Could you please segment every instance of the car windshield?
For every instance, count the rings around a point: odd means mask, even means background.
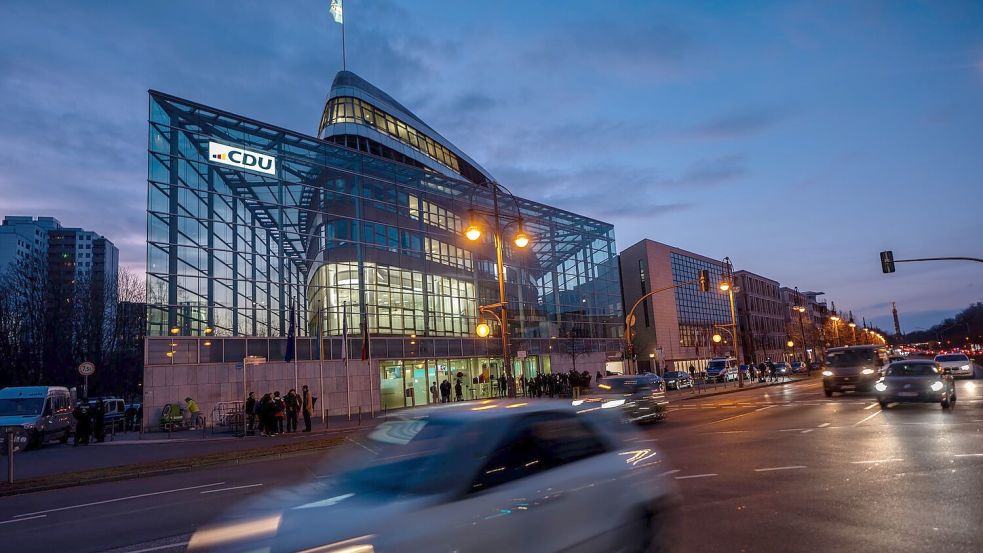
[[[891,365],[886,372],[886,376],[901,377],[924,376],[934,376],[939,373],[934,365],[926,363],[897,363]]]
[[[828,363],[834,367],[848,367],[866,364],[871,364],[875,362],[876,357],[875,350],[871,349],[862,349],[860,350],[847,350],[830,352],[827,357]]]
[[[601,381],[598,386],[602,392],[627,393],[633,393],[644,387],[651,385],[650,381],[631,378],[624,378],[612,379],[606,378]]]
[[[23,416],[38,415],[41,413],[44,403],[44,398],[9,398],[5,399],[0,399],[0,416]]]
[[[726,365],[726,361],[722,360],[713,360],[708,363],[708,369],[723,369]]]
[[[686,376],[688,376],[688,374],[680,372],[674,371],[670,372],[665,373],[665,376],[669,378],[680,378]]]
[[[952,355],[941,355],[936,357],[935,360],[941,362],[967,361],[970,359],[967,356],[962,354],[954,354]]]
[[[352,440],[364,450],[370,452],[372,459],[359,461],[362,466],[341,474],[338,480],[338,485],[362,494],[409,495],[427,495],[448,490],[448,471],[463,465],[458,457],[462,451],[475,451],[481,436],[477,424],[468,424],[458,421],[423,419],[382,422],[363,440]]]

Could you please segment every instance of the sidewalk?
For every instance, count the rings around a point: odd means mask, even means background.
[[[350,421],[345,417],[331,416],[326,429],[321,419],[314,419],[311,433],[299,432],[270,437],[256,436],[238,437],[227,432],[213,434],[211,430],[141,433],[135,432],[117,433],[114,439],[108,435],[105,442],[75,447],[70,444],[48,444],[41,448],[15,454],[15,482],[68,476],[73,474],[103,470],[108,473],[118,468],[139,465],[184,466],[198,458],[220,457],[230,459],[256,457],[290,451],[308,451],[317,448],[315,442],[322,442],[374,424],[373,419],[363,416],[360,426],[356,417]],[[4,479],[0,484],[0,496],[8,486]],[[0,463],[6,468],[5,457]]]
[[[739,387],[739,383],[735,381],[720,383],[713,383],[707,384],[698,382],[693,388],[685,388],[681,390],[667,390],[667,397],[672,401],[682,401],[739,392],[749,390],[805,381],[818,377],[820,372],[814,370],[811,376],[803,374],[791,375],[783,381],[771,382],[745,381],[743,388]]]

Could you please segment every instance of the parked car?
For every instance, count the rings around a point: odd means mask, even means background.
[[[124,424],[125,416],[125,405],[123,399],[112,397],[97,397],[88,399],[90,407],[95,407],[99,400],[103,401],[105,409],[104,422],[105,428],[110,429],[115,427],[122,429]]]
[[[952,376],[944,373],[942,367],[932,360],[907,360],[892,363],[886,368],[884,376],[874,384],[880,406],[884,410],[893,402],[938,402],[943,409],[949,409],[956,404],[956,391]]]
[[[788,376],[791,372],[791,370],[787,363],[780,361],[774,363],[774,377],[783,377]]]
[[[66,387],[44,386],[10,387],[0,390],[0,440],[6,441],[7,430],[14,430],[14,442],[17,449],[26,449],[30,447],[40,447],[49,441],[56,439],[62,443],[66,443],[72,431],[72,404],[70,392]]]
[[[683,371],[669,371],[663,374],[663,379],[667,389],[681,389],[687,387],[693,387],[693,383],[691,375],[687,372]]]
[[[804,374],[808,372],[807,366],[803,362],[799,361],[793,361],[790,366],[790,370],[792,374]]]
[[[952,353],[948,354],[943,354],[935,356],[934,361],[940,365],[943,371],[954,376],[967,376],[971,378],[974,376],[974,366],[973,362],[966,354],[960,353]]]
[[[575,406],[595,404],[604,408],[618,407],[623,414],[624,419],[634,422],[647,422],[663,420],[667,414],[668,400],[665,393],[665,385],[663,379],[653,374],[640,374],[642,375],[604,377],[598,384],[596,392],[574,401]]]
[[[677,527],[671,520],[677,502],[674,482],[663,474],[668,468],[662,454],[631,425],[619,424],[604,408],[578,414],[567,402],[488,400],[434,408],[402,417],[391,417],[363,436],[353,436],[346,452],[331,455],[340,466],[317,469],[325,478],[255,496],[193,533],[187,551],[321,551],[325,552],[418,551],[652,551],[671,545],[664,533]]]
[[[737,363],[736,359],[730,358],[714,358],[709,361],[706,370],[707,380],[713,382],[723,382],[737,379]]]

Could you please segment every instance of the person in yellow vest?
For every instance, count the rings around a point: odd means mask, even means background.
[[[201,420],[201,413],[200,408],[196,402],[190,397],[186,398],[187,409],[190,416],[190,430],[196,430]]]

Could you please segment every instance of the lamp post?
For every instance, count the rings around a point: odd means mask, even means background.
[[[838,325],[840,318],[835,311],[829,320],[833,322],[834,332],[834,347],[838,347],[840,345],[839,342]]]
[[[850,319],[848,325],[851,330],[851,346],[856,344],[856,325],[851,312]]]
[[[796,301],[796,305],[793,306],[793,309],[798,312],[798,318],[799,322],[802,352],[802,362],[806,365],[807,375],[811,374],[810,366],[807,360],[807,354],[803,320],[802,316],[806,309],[804,305],[802,305],[800,294],[797,287],[795,287]]]
[[[498,308],[499,312],[496,316],[502,330],[502,348],[503,362],[508,383],[510,397],[515,397],[515,386],[510,359],[507,302],[505,290],[505,277],[503,243],[503,233],[506,228],[513,223],[517,225],[517,230],[513,238],[514,245],[519,248],[526,248],[530,242],[530,238],[524,230],[518,201],[513,194],[500,184],[490,181],[486,183],[491,190],[493,203],[493,210],[489,212],[478,209],[474,206],[472,190],[471,204],[469,211],[471,219],[464,235],[468,240],[476,241],[481,237],[482,231],[477,223],[476,214],[481,214],[492,218],[494,226],[493,236],[496,253],[497,274],[499,293],[499,302],[493,305],[479,306],[479,312],[492,313],[492,309]],[[500,192],[506,194],[515,204],[516,216],[503,216],[499,207],[498,196]],[[512,219],[506,225],[502,225],[502,217]],[[488,336],[489,330],[486,323],[484,336]],[[480,336],[480,330],[476,329]]]
[[[731,260],[725,256],[726,269],[727,273],[724,281],[719,285],[722,291],[728,292],[730,307],[731,323],[730,325],[733,330],[733,336],[735,356],[739,365],[742,360],[740,342],[736,322],[735,306],[734,297],[735,287],[733,281],[733,272]],[[738,387],[744,387],[743,371],[738,370]]]

